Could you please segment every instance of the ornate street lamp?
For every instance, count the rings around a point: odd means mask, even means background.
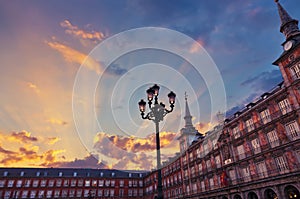
[[[171,91],[168,95],[170,105],[170,109],[169,110],[165,108],[165,104],[161,103],[163,102],[158,103],[158,99],[159,91],[160,87],[156,84],[147,90],[148,104],[150,109],[149,113],[145,114],[146,107],[146,103],[143,99],[138,103],[142,118],[145,119],[151,120],[155,123],[156,131],[156,139],[157,157],[157,161],[158,183],[158,194],[157,199],[162,199],[163,198],[162,187],[161,164],[160,149],[159,126],[159,122],[163,120],[164,116],[171,112],[172,112],[174,107],[176,94],[175,93]],[[154,104],[153,102],[154,99]]]

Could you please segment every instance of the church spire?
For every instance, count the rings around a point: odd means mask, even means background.
[[[280,17],[280,23],[281,21],[280,28],[280,32],[284,34],[287,40],[291,37],[295,35],[296,35],[300,34],[299,28],[298,25],[298,20],[292,18],[287,12],[281,5],[279,2],[279,0],[275,0],[276,3],[278,8],[278,12]]]
[[[192,121],[192,116],[191,116],[187,100],[187,95],[185,91],[185,102],[186,100],[185,109],[186,107],[185,111],[185,115],[184,117],[185,123],[185,127],[188,127],[193,126]]]

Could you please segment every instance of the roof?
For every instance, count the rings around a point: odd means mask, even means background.
[[[75,168],[0,168],[0,177],[41,177],[39,178],[48,177],[92,177],[115,178],[140,178],[145,176],[148,172],[149,171],[127,171],[112,169],[95,169]]]

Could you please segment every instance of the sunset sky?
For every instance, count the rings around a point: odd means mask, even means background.
[[[151,121],[141,120],[137,104],[141,97],[146,98],[145,90],[153,83],[161,84],[160,99],[168,105],[167,94],[171,89],[178,95],[174,112],[167,115],[161,126],[161,134],[162,156],[164,160],[179,151],[176,138],[184,123],[184,93],[187,92],[193,121],[198,130],[203,133],[216,123],[216,111],[212,107],[210,90],[213,90],[202,75],[197,73],[190,64],[171,53],[148,49],[128,53],[119,57],[105,69],[102,60],[87,55],[97,52],[96,48],[115,35],[137,28],[148,27],[166,28],[183,34],[198,42],[200,46],[190,46],[189,50],[192,55],[198,50],[209,56],[219,71],[225,89],[227,114],[233,113],[282,81],[281,73],[272,63],[283,51],[281,45],[285,38],[279,31],[280,22],[276,5],[273,0],[198,0],[169,1],[165,0],[125,0],[75,1],[69,2],[56,0],[52,1],[34,1],[0,1],[0,39],[1,43],[0,54],[1,65],[0,82],[0,167],[76,167],[130,169],[153,169],[156,164],[154,125]],[[281,4],[293,18],[300,19],[299,0],[280,0]],[[101,76],[91,94],[88,87],[82,87],[80,91],[84,97],[77,101],[77,87],[90,82],[92,76],[98,77]],[[85,75],[80,77],[81,68],[87,68],[91,76]],[[175,40],[170,46],[179,46],[181,42]],[[78,109],[77,102],[83,104]],[[146,82],[137,85],[142,79]],[[91,106],[92,115],[87,109]],[[139,42],[137,38],[133,38],[134,42]],[[209,65],[205,65],[206,69],[211,69]]]

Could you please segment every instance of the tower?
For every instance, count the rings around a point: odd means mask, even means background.
[[[299,107],[300,97],[300,33],[298,25],[298,20],[292,18],[279,2],[279,0],[275,0],[276,5],[277,3],[278,12],[280,19],[280,32],[285,36],[285,40],[282,44],[283,48],[283,52],[279,57],[273,64],[278,66],[282,74],[284,81],[284,85],[287,89],[290,94],[290,99],[292,104],[297,108]]]
[[[188,104],[186,92],[185,95],[185,114],[184,118],[185,122],[185,126],[180,130],[180,135],[178,138],[178,139],[180,143],[180,152],[183,153],[192,143],[195,139],[199,137],[203,137],[195,128],[192,123],[192,116],[191,116]]]

